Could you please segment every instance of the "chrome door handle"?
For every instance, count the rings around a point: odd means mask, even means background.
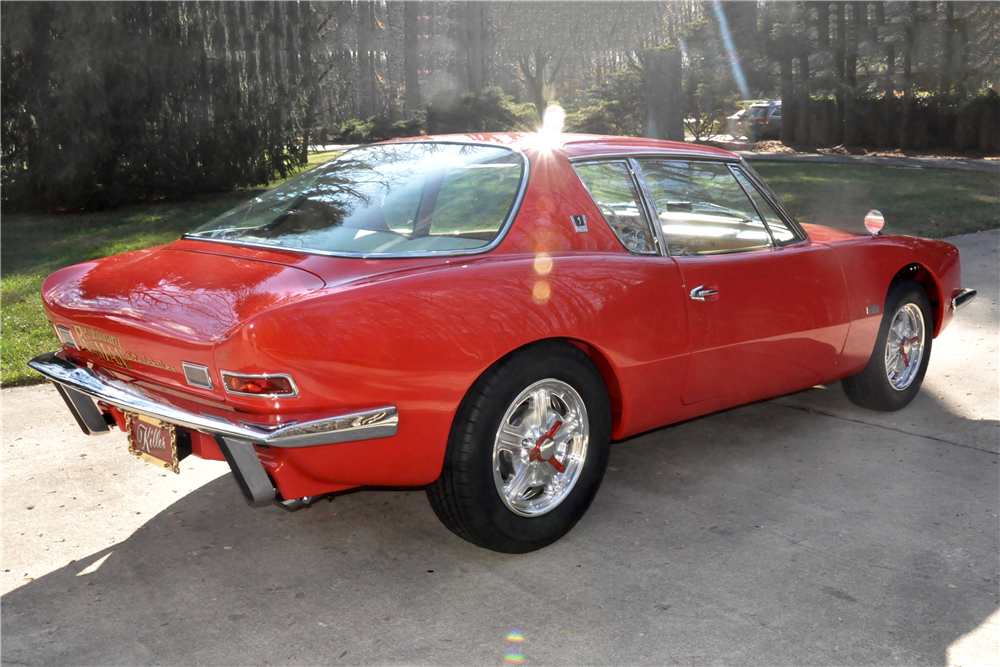
[[[719,292],[715,289],[707,288],[703,285],[695,288],[690,292],[690,299],[698,301],[705,301],[707,297],[714,296]]]

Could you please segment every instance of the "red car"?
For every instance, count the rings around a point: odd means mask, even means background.
[[[323,495],[357,486],[424,486],[437,516],[456,534],[487,549],[519,553],[546,546],[568,532],[588,508],[603,478],[611,441],[725,408],[841,379],[852,401],[877,410],[899,410],[918,392],[935,338],[975,292],[961,289],[959,252],[949,243],[909,237],[854,234],[796,222],[739,156],[709,148],[635,138],[498,134],[420,138],[360,147],[279,186],[167,245],[80,264],[56,272],[43,283],[44,302],[63,349],[34,359],[30,366],[54,382],[85,433],[125,430],[132,452],[173,471],[186,454],[227,462],[248,501],[300,507]]]

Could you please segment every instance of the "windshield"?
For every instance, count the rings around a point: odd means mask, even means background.
[[[514,207],[526,166],[521,155],[504,147],[428,142],[379,145],[355,149],[225,213],[192,232],[189,237],[278,246],[311,251],[367,255],[465,251],[486,247],[496,239]]]
[[[759,107],[753,106],[749,108],[750,118],[759,119],[767,117],[768,106],[761,106]]]

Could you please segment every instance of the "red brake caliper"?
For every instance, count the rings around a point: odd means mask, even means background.
[[[553,455],[548,459],[541,459],[541,446],[547,441],[553,438],[564,422],[557,420],[548,431],[544,434],[536,441],[535,445],[529,454],[529,461],[544,461],[550,464],[560,473],[564,472],[565,468]]]
[[[908,367],[910,363],[908,356],[903,348],[906,343],[913,343],[919,340],[919,336],[916,336],[911,339],[907,340],[903,339],[900,343],[900,352],[904,360],[904,364]]]

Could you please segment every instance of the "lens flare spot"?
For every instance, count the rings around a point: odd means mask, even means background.
[[[524,637],[522,633],[515,631],[511,631],[507,636],[507,640],[511,642],[524,642]]]
[[[551,257],[546,254],[542,253],[537,255],[534,261],[534,269],[536,273],[543,276],[548,274],[551,272],[553,264]]]
[[[551,295],[551,289],[549,284],[546,280],[541,280],[536,282],[533,288],[533,297],[536,302],[540,304],[546,303],[549,299]]]
[[[505,655],[504,661],[510,663],[524,663],[524,656],[519,654],[509,653]]]

